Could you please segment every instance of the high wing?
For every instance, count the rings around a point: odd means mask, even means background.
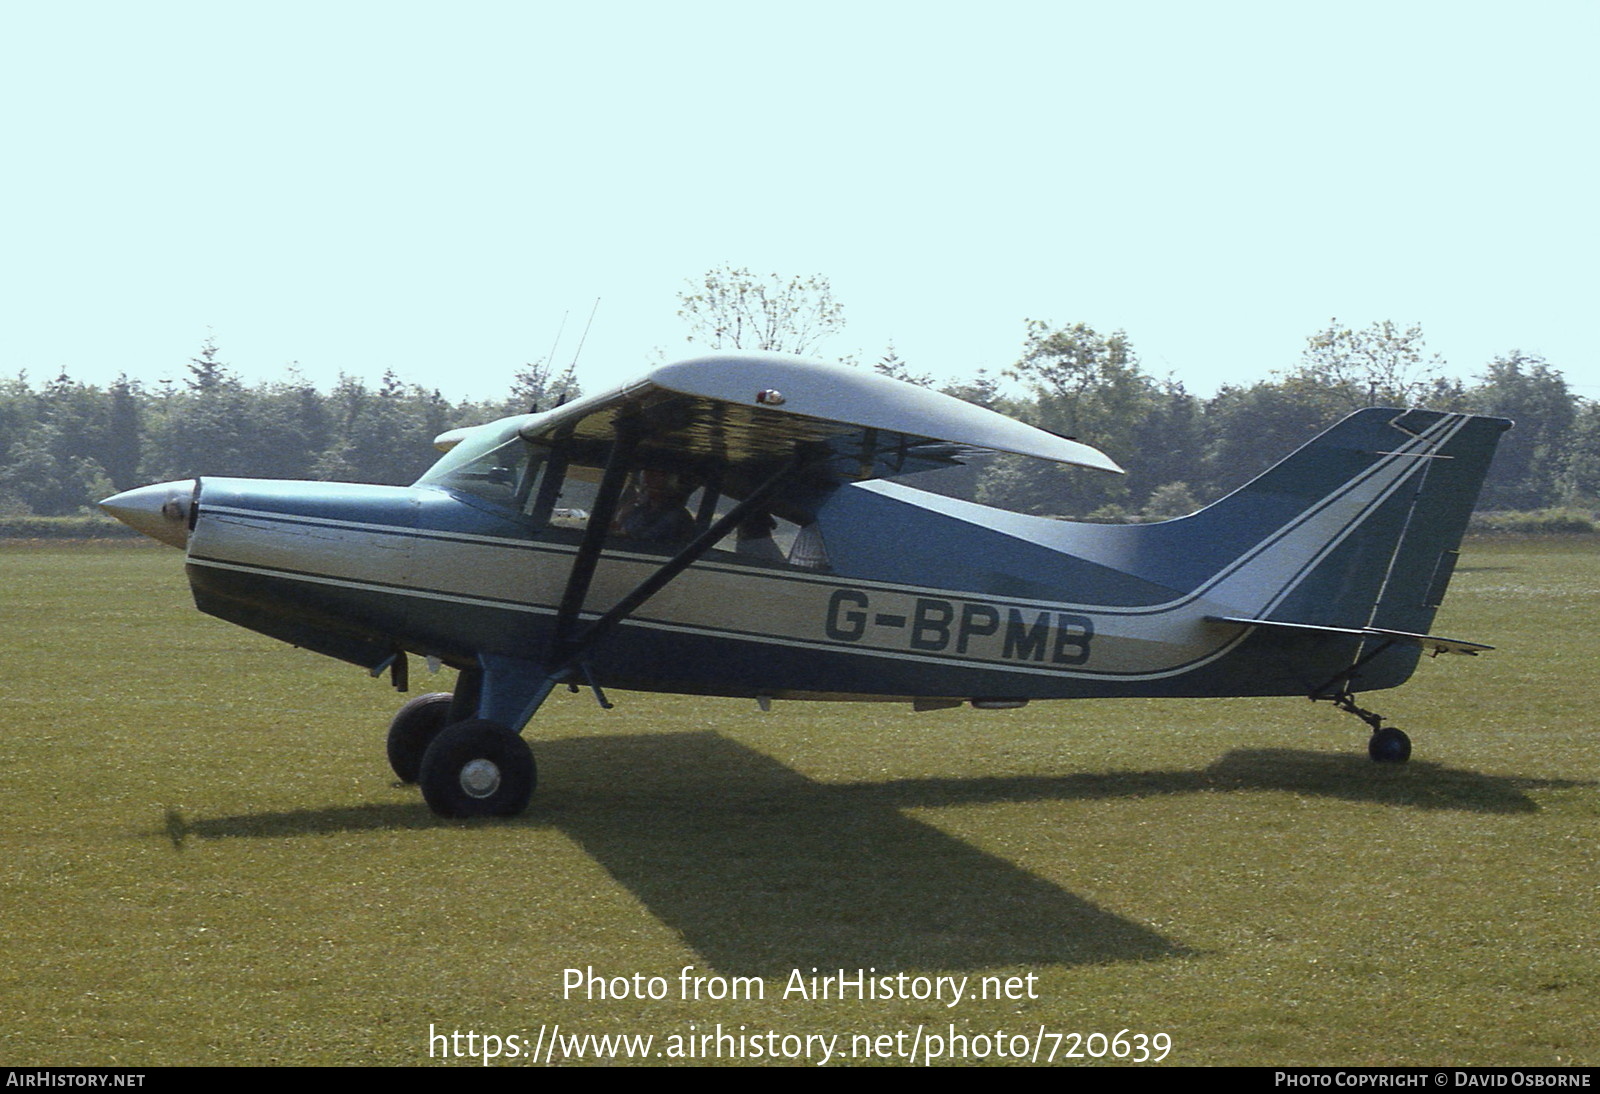
[[[865,371],[777,353],[712,354],[656,368],[640,379],[550,410],[493,423],[499,436],[517,434],[533,442],[568,438],[578,451],[592,447],[594,463],[616,436],[617,422],[631,418],[643,426],[639,457],[681,464],[709,463],[750,472],[809,450],[811,467],[827,466],[832,477],[856,480],[948,466],[976,450],[1012,453],[1116,473],[1122,468],[1094,447],[1047,432],[944,394]],[[442,434],[434,443],[446,452],[474,431],[466,428]]]
[[[806,526],[814,521],[816,499],[841,482],[949,466],[975,450],[1012,453],[1118,473],[1120,467],[1093,447],[1034,428],[960,400],[873,373],[791,356],[749,353],[709,355],[654,369],[640,380],[552,409],[440,435],[434,443],[448,453],[419,483],[442,482],[458,470],[506,483],[516,477],[494,460],[509,447],[548,447],[557,467],[603,470],[558,606],[549,645],[537,668],[488,672],[530,715],[558,683],[586,679],[606,703],[587,667],[589,652],[637,609],[749,518],[769,511]],[[704,485],[696,535],[594,619],[585,618],[586,600],[629,477],[651,469],[674,471]],[[713,508],[719,494],[737,503],[719,516]],[[485,458],[491,466],[467,472]]]

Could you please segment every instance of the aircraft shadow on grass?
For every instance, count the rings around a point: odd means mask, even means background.
[[[820,783],[751,748],[712,732],[560,739],[540,745],[541,768],[551,784],[524,817],[504,824],[557,827],[574,840],[714,968],[727,974],[779,977],[796,968],[991,968],[1159,959],[1188,953],[1181,945],[902,812],[906,809],[975,804],[1089,800],[1217,791],[1280,790],[1400,806],[1505,813],[1538,811],[1526,789],[1593,784],[1487,776],[1415,761],[1405,768],[1377,768],[1364,758],[1285,750],[1235,750],[1201,771],[911,779],[849,784]],[[180,848],[186,839],[269,837],[371,829],[430,828],[445,824],[417,803],[188,820],[169,812],[166,835]]]

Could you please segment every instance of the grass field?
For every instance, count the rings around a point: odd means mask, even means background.
[[[0,548],[0,786],[4,791],[0,908],[0,1065],[427,1064],[429,1029],[537,1037],[543,1024],[570,1034],[654,1034],[654,1054],[690,1032],[835,1036],[847,1057],[855,1034],[967,1034],[969,1058],[1021,1034],[1169,1034],[1168,1062],[1184,1064],[1596,1064],[1600,998],[1600,756],[1591,717],[1600,699],[1600,548],[1588,540],[1471,543],[1436,631],[1499,646],[1487,656],[1426,661],[1411,685],[1368,702],[1413,735],[1415,759],[1400,769],[1371,765],[1357,720],[1303,700],[1036,704],[1022,711],[914,713],[900,706],[780,704],[766,716],[746,702],[619,694],[605,713],[586,695],[558,695],[531,728],[542,786],[528,815],[511,822],[441,822],[387,771],[382,736],[400,697],[362,673],[201,616],[190,605],[178,552],[153,546]],[[963,1002],[783,998],[791,969],[970,977]],[[563,998],[564,969],[590,967],[605,976],[662,976],[665,1000]],[[698,975],[759,978],[763,1000],[681,1000],[680,968]],[[980,977],[1031,976],[1035,998],[974,1000]]]

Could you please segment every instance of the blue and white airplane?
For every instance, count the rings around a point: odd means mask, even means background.
[[[635,382],[546,411],[445,433],[435,442],[447,454],[412,487],[204,477],[129,490],[101,503],[123,522],[185,551],[193,595],[201,611],[407,684],[408,653],[458,670],[455,693],[422,695],[401,708],[388,732],[390,766],[442,816],[516,815],[527,807],[537,776],[522,730],[556,686],[630,689],[758,699],[899,700],[919,707],[1014,707],[1036,699],[1293,695],[1331,701],[1370,724],[1372,759],[1399,763],[1411,754],[1407,735],[1355,704],[1355,695],[1406,682],[1423,652],[1472,654],[1489,647],[1427,634],[1451,577],[1463,531],[1506,420],[1421,410],[1359,410],[1233,494],[1188,517],[1142,526],[1085,524],[1017,514],[924,492],[899,481],[986,450],[1117,472],[1102,452],[932,391],[854,369],[774,354],[718,354],[657,368]]]

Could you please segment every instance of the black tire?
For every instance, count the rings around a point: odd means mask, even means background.
[[[448,724],[453,696],[449,693],[431,693],[413,698],[401,707],[392,720],[387,736],[387,757],[393,771],[403,783],[412,784],[418,780],[424,755],[429,745]]]
[[[438,816],[450,818],[518,816],[526,809],[536,784],[537,772],[531,749],[519,735],[491,721],[469,720],[450,725],[438,734],[423,756],[419,780],[424,800]]]
[[[1369,742],[1369,756],[1374,762],[1385,763],[1403,763],[1409,760],[1411,753],[1411,743],[1409,737],[1396,727],[1385,727],[1374,732]]]

